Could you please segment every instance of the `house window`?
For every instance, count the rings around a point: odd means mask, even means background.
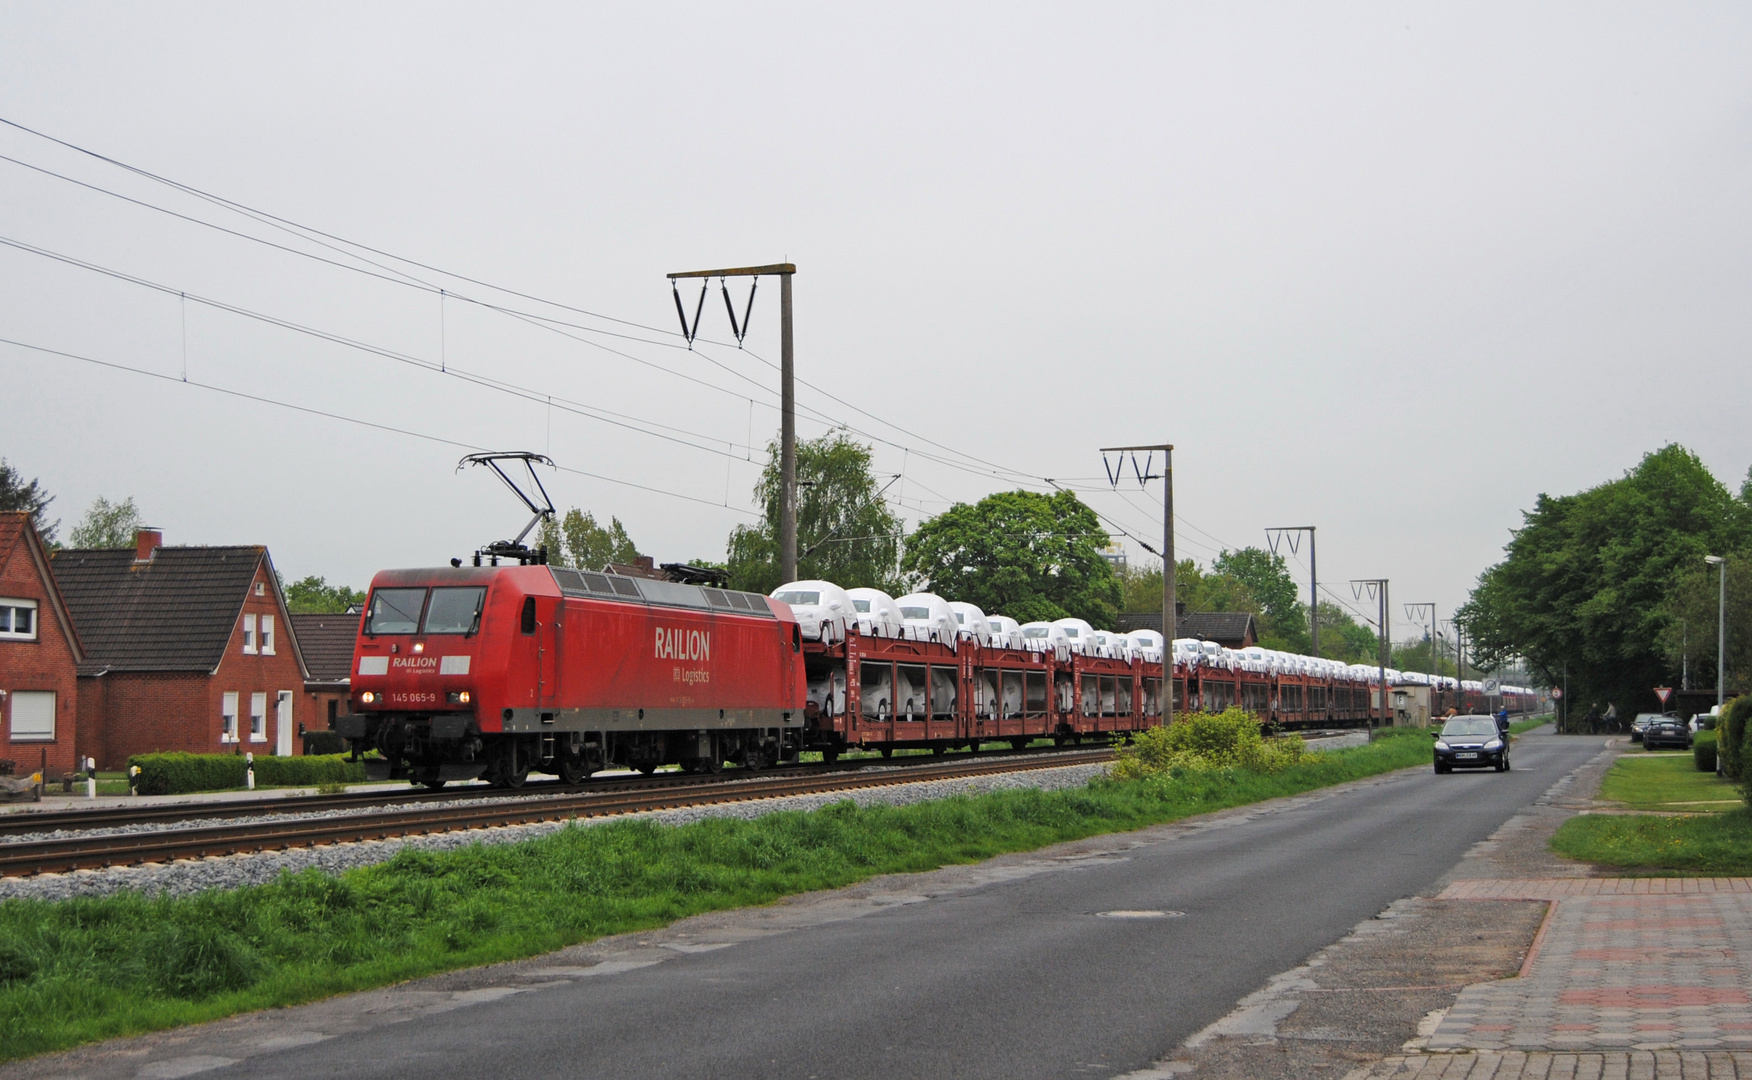
[[[37,600],[0,597],[0,640],[37,640]]]
[[[251,694],[250,730],[250,742],[266,742],[266,704],[267,696],[265,692],[259,692]]]
[[[274,627],[275,619],[273,615],[261,615],[260,620],[260,651],[262,655],[275,655],[275,642]]]
[[[247,654],[257,654],[256,633],[256,616],[252,614],[244,614],[242,628],[243,638],[242,653]]]
[[[53,741],[55,737],[56,694],[51,691],[13,691],[9,696],[11,707],[10,737],[14,742],[31,741]]]
[[[257,581],[254,585],[254,594],[258,597],[265,596],[265,582]]]
[[[222,723],[221,742],[238,742],[238,731],[237,726],[239,693],[234,691],[222,694]]]

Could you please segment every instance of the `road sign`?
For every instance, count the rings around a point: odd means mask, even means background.
[[[1493,679],[1484,681],[1484,692],[1488,695],[1493,695],[1500,692],[1500,685],[1499,681]]]
[[[1553,688],[1550,693],[1551,698],[1555,700],[1561,700],[1564,696],[1562,688]]]
[[[1672,693],[1672,687],[1656,687],[1654,689],[1664,707]]]

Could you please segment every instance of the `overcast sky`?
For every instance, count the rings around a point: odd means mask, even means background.
[[[1106,490],[1099,446],[1172,440],[1181,555],[1261,543],[1268,525],[1317,524],[1321,577],[1350,601],[1347,578],[1391,578],[1396,638],[1407,629],[1400,601],[1434,601],[1449,615],[1540,492],[1568,493],[1618,476],[1648,451],[1678,440],[1736,490],[1752,460],[1745,419],[1752,379],[1752,9],[1743,4],[1047,5],[100,5],[57,2],[0,6],[0,116],[135,167],[434,270],[295,235],[22,131],[0,127],[0,153],[71,180],[0,161],[0,236],[134,279],[0,246],[0,337],[161,376],[0,344],[0,453],[55,494],[64,534],[95,497],[132,497],[171,544],[267,543],[282,574],[364,585],[379,567],[434,564],[521,528],[519,508],[487,475],[453,471],[470,447],[550,452],[554,502],[617,517],[658,561],[721,556],[777,427],[778,282],[763,282],[742,353],[714,290],[695,351],[680,344],[667,271],[792,260],[804,437],[843,421],[866,439],[908,522],[1021,483],[1067,482],[1123,531],[1159,539],[1161,488]],[[345,265],[343,270],[116,198],[117,194]],[[401,434],[219,393],[212,386],[410,432]]]

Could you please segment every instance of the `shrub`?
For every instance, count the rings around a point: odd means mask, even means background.
[[[1717,750],[1721,760],[1723,775],[1730,779],[1742,779],[1744,760],[1743,749],[1748,719],[1752,717],[1752,695],[1743,695],[1730,702],[1725,708],[1718,726]]]
[[[184,752],[133,755],[128,761],[130,767],[138,766],[141,771],[134,785],[141,795],[159,795],[244,787],[246,767],[242,754],[196,754]]]
[[[139,794],[170,794],[242,788],[246,783],[247,764],[243,754],[199,754],[169,752],[134,756],[129,759],[129,766],[139,766],[142,770],[136,785]],[[258,785],[312,786],[327,783],[362,782],[366,779],[362,762],[348,762],[340,755],[309,757],[279,757],[263,755],[255,758],[254,766]]]
[[[326,784],[360,783],[366,780],[363,762],[348,762],[342,754],[295,757],[257,757],[255,764],[257,783],[266,785],[311,786]]]
[[[1716,738],[1714,732],[1700,731],[1694,736],[1693,749],[1695,766],[1698,771],[1714,773],[1716,767],[1717,757]]]
[[[1172,724],[1139,732],[1131,745],[1120,748],[1111,774],[1117,779],[1135,779],[1185,769],[1198,770],[1237,768],[1269,773],[1301,760],[1305,750],[1301,739],[1295,736],[1267,739],[1261,735],[1258,718],[1238,708],[1231,708],[1219,714],[1183,714]]]

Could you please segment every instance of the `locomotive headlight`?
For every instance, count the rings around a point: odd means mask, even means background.
[[[447,695],[448,702],[452,704],[469,704],[472,700],[470,691],[466,690],[449,691]]]
[[[416,653],[422,653],[424,649],[424,642],[415,642],[412,647],[412,651]]]
[[[377,695],[371,691],[364,691],[361,696],[361,701],[366,704],[374,703],[377,699]]]

